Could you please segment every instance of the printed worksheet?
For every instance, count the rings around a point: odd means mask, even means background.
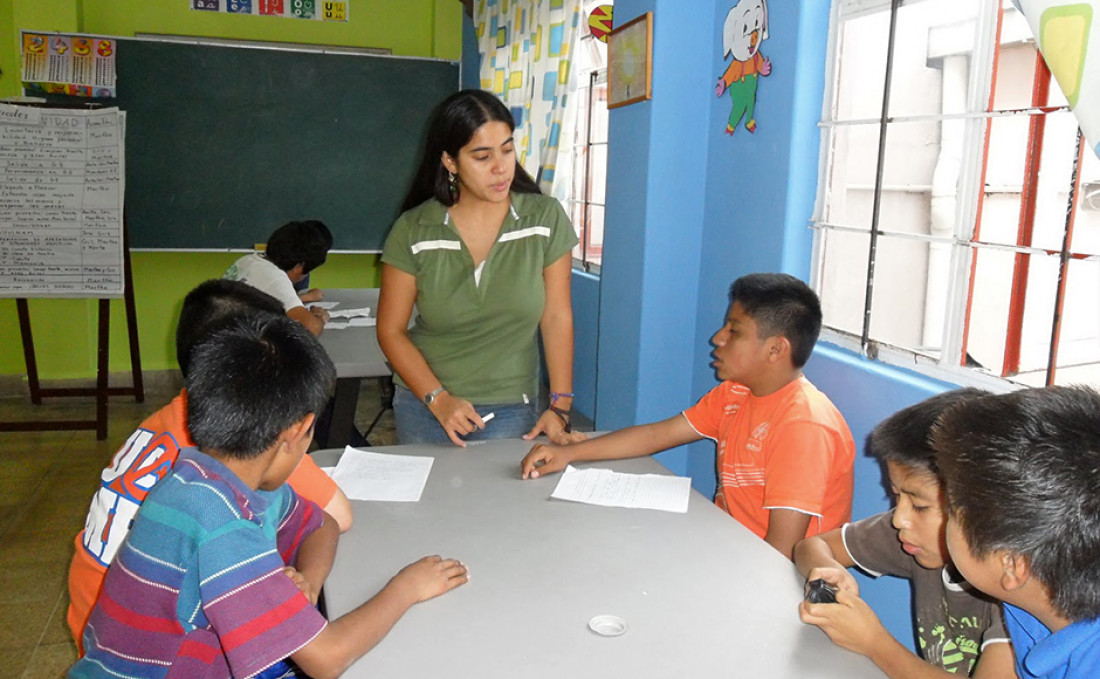
[[[330,317],[335,318],[343,317],[345,318],[366,317],[370,317],[370,307],[364,307],[355,309],[329,308]]]
[[[605,506],[654,509],[686,514],[690,493],[690,478],[656,474],[635,474],[619,473],[608,469],[596,468],[578,470],[570,465],[564,470],[551,498]]]
[[[347,446],[331,476],[348,497],[353,500],[403,502],[416,502],[420,499],[434,461],[432,457],[385,454],[355,449]]]

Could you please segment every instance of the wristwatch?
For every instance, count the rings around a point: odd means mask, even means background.
[[[422,399],[423,403],[427,406],[429,406],[433,403],[437,396],[446,389],[441,385],[435,389],[425,394]]]

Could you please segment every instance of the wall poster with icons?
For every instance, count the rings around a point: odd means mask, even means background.
[[[346,22],[348,18],[348,1],[344,0],[187,0],[193,10],[260,16],[274,16],[291,18]]]

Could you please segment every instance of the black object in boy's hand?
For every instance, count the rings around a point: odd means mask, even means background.
[[[822,579],[816,579],[809,582],[808,590],[804,598],[811,603],[836,603],[836,588],[832,586]]]

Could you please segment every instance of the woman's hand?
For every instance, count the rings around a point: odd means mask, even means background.
[[[461,437],[485,427],[485,423],[470,403],[464,399],[454,396],[443,390],[428,407],[454,444],[461,447],[465,447],[466,443]]]
[[[559,415],[548,409],[544,411],[532,429],[521,438],[525,440],[530,440],[541,434],[545,434],[553,444],[562,445],[579,442],[587,439],[586,435],[580,432],[565,432],[565,423]]]

